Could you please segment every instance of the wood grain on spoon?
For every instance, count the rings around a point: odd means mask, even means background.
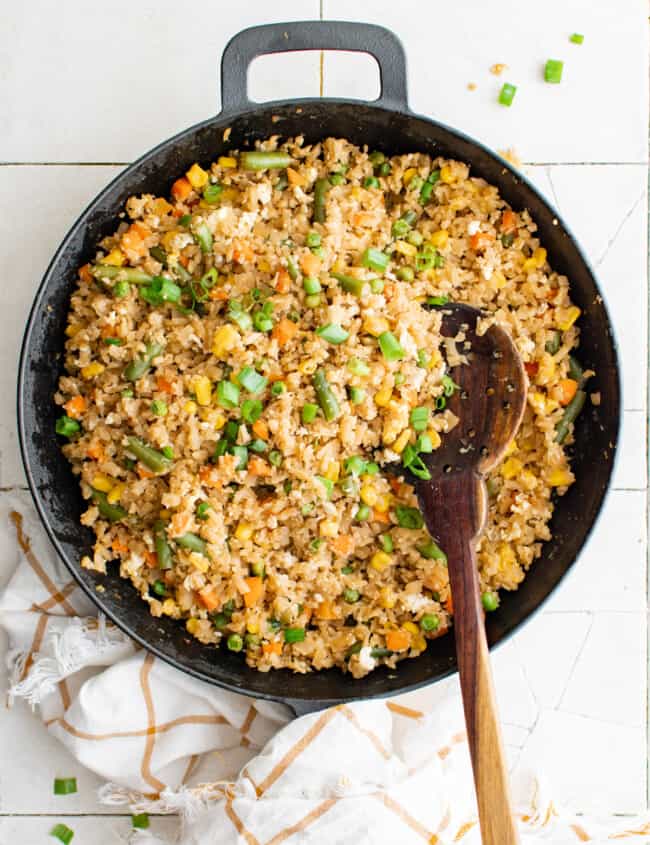
[[[525,405],[527,382],[521,360],[510,336],[498,326],[491,326],[483,336],[476,335],[477,319],[483,315],[468,306],[449,304],[443,308],[442,334],[453,338],[463,333],[467,340],[459,345],[459,353],[468,355],[469,363],[449,370],[459,388],[447,403],[459,419],[457,426],[445,435],[440,448],[431,454],[422,456],[432,476],[430,480],[417,480],[416,489],[428,531],[446,552],[454,611],[454,626],[458,664],[469,744],[473,768],[483,845],[516,845],[519,841],[512,809],[507,771],[489,659],[475,549],[486,520],[487,498],[484,475],[502,459],[521,422]]]

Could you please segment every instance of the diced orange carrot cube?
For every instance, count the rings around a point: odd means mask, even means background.
[[[221,604],[221,598],[215,586],[208,586],[198,591],[198,597],[201,602],[208,611],[216,610]]]
[[[86,408],[86,401],[84,397],[79,395],[73,397],[63,406],[65,409],[68,416],[74,419],[78,419],[82,415]]]
[[[304,253],[300,259],[300,266],[305,276],[312,277],[317,276],[320,271],[322,263],[320,258],[312,253]]]
[[[252,426],[252,430],[255,435],[259,438],[265,440],[268,438],[269,432],[267,423],[262,419],[258,419]]]
[[[283,346],[291,340],[295,335],[298,329],[297,324],[287,318],[282,318],[279,322],[274,325],[272,332],[272,338],[278,341],[279,346]]]
[[[351,535],[342,534],[331,540],[330,545],[332,549],[336,552],[336,554],[342,557],[346,557],[350,555],[354,548],[354,541]]]
[[[183,201],[188,197],[192,190],[191,184],[187,178],[181,177],[173,183],[171,190],[171,194],[174,199],[178,201]]]
[[[289,292],[291,285],[291,280],[289,275],[287,271],[283,268],[278,272],[276,281],[275,282],[275,290],[279,293],[283,294]]]
[[[253,576],[244,579],[249,589],[243,595],[245,606],[249,608],[253,607],[261,598],[264,588],[262,577],[257,576]]]
[[[390,631],[386,636],[386,645],[388,649],[395,652],[399,652],[407,650],[409,648],[411,641],[411,636],[409,632],[402,630]]]
[[[574,397],[578,388],[578,383],[572,379],[561,379],[558,384],[558,400],[562,406],[568,405]]]

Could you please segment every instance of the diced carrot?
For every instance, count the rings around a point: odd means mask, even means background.
[[[485,250],[490,243],[494,240],[494,236],[491,233],[478,231],[470,239],[470,245],[473,250],[477,252]]]
[[[233,248],[233,260],[238,263],[242,264],[247,263],[252,263],[254,259],[254,251],[248,242],[240,241],[235,241]]]
[[[173,183],[171,190],[171,194],[176,201],[183,201],[188,197],[192,190],[191,183],[185,177],[181,177]]]
[[[221,486],[219,477],[219,473],[216,467],[209,465],[204,465],[199,470],[199,476],[202,483],[208,487],[217,487]]]
[[[105,453],[101,443],[95,442],[90,444],[87,448],[86,452],[88,456],[92,459],[99,461],[103,461],[105,458]]]
[[[387,512],[383,512],[373,509],[373,515],[372,517],[373,521],[378,522],[389,524],[390,520],[389,514]]]
[[[90,264],[84,264],[79,270],[79,277],[83,282],[88,283],[92,282],[93,278],[90,269]]]
[[[386,645],[388,649],[395,652],[399,652],[407,650],[409,648],[411,640],[411,635],[406,631],[402,630],[390,631],[386,636]]]
[[[173,394],[173,387],[171,383],[165,378],[159,375],[156,381],[158,390],[169,394]]]
[[[144,554],[144,558],[147,565],[153,568],[157,566],[158,560],[156,553],[148,550],[145,550]]]
[[[291,340],[298,330],[297,324],[287,318],[282,318],[279,322],[274,325],[272,332],[272,338],[278,341],[279,346],[283,346]]]
[[[574,397],[578,388],[578,383],[572,379],[561,379],[558,384],[558,400],[562,406],[568,405]]]
[[[502,213],[500,224],[500,231],[507,234],[515,231],[517,227],[517,216],[512,210],[508,209]]]
[[[395,494],[399,494],[402,484],[399,479],[393,476],[389,476],[389,483],[392,489]]]
[[[289,292],[291,285],[291,280],[289,275],[287,271],[283,268],[278,272],[275,284],[275,290],[279,293],[285,294]]]
[[[225,288],[221,287],[213,287],[210,291],[209,298],[213,300],[227,300],[229,297],[229,293]]]
[[[529,378],[534,378],[537,374],[539,370],[539,362],[527,362],[523,365]]]
[[[139,477],[143,479],[153,478],[155,474],[142,465],[143,464],[138,463],[136,470]]]
[[[332,549],[336,552],[336,554],[342,557],[346,557],[350,555],[354,548],[354,539],[349,535],[342,534],[331,540],[330,545]]]
[[[264,588],[262,577],[254,576],[243,579],[249,588],[248,592],[243,594],[244,602],[246,607],[249,608],[253,607],[261,598]]]
[[[112,540],[111,546],[114,551],[118,553],[124,553],[128,552],[128,545],[119,538],[116,538]]]
[[[181,254],[178,259],[180,264],[181,264],[186,270],[188,266],[190,261],[190,257],[188,255],[182,254]]]
[[[268,438],[269,432],[267,423],[263,419],[258,419],[252,426],[252,430],[256,437],[266,440]]]
[[[282,652],[282,641],[274,641],[272,642],[268,642],[263,644],[262,649],[265,654],[273,654],[280,655]]]
[[[116,330],[114,326],[108,325],[103,326],[100,332],[102,338],[112,337],[116,337]]]
[[[171,211],[173,217],[179,218],[183,216],[184,212],[182,209],[177,208],[173,208],[172,213]]]
[[[258,477],[270,476],[272,472],[271,466],[261,458],[257,456],[250,456],[248,463],[248,469],[251,474]]]
[[[316,610],[316,616],[322,620],[333,620],[337,618],[336,606],[329,600],[325,600],[320,603]]]
[[[317,276],[320,271],[322,262],[320,258],[312,253],[306,253],[300,257],[300,265],[304,275],[310,277]]]
[[[444,600],[443,605],[446,611],[451,615],[453,615],[453,599],[451,593],[449,593],[448,597]]]
[[[306,177],[298,172],[292,168],[287,168],[286,172],[288,181],[290,185],[294,186],[298,186],[302,187],[306,185]]]
[[[221,598],[215,586],[208,586],[198,591],[198,597],[201,602],[208,611],[212,611],[218,608],[221,604]]]
[[[142,223],[137,221],[130,225],[131,230],[138,234],[139,237],[144,240],[152,234],[150,229]]]
[[[351,220],[353,225],[357,227],[371,227],[375,225],[376,218],[373,213],[361,211],[353,214]]]
[[[391,300],[395,293],[395,284],[391,282],[384,283],[383,293],[386,300],[389,301]]]
[[[78,419],[82,415],[86,408],[86,401],[84,397],[79,395],[73,397],[63,406],[65,409],[68,416],[74,419]]]

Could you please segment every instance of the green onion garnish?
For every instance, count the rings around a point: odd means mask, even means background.
[[[306,634],[304,627],[292,627],[284,629],[284,638],[285,642],[290,643],[304,642]]]
[[[346,366],[351,373],[357,376],[365,376],[370,373],[370,369],[366,362],[359,358],[355,357],[351,357],[347,362]]]
[[[405,352],[395,337],[390,331],[386,331],[378,336],[378,342],[384,358],[388,361],[393,361],[400,360],[405,357]]]
[[[259,400],[248,399],[243,402],[241,408],[241,416],[243,421],[248,424],[254,424],[259,418],[263,411],[263,403]]]
[[[150,825],[149,817],[147,813],[142,813],[140,814],[132,815],[132,827],[135,829],[148,829]]]
[[[441,380],[444,395],[448,397],[452,396],[455,390],[459,389],[459,385],[456,384],[450,376],[444,375]]]
[[[203,200],[209,204],[214,204],[218,202],[221,194],[223,191],[223,186],[218,183],[211,183],[206,185],[203,192]]]
[[[360,404],[365,398],[367,392],[363,389],[358,387],[352,386],[348,386],[348,394],[351,404]]]
[[[418,453],[429,453],[433,452],[433,444],[431,439],[429,435],[425,433],[419,435],[417,439],[415,444],[415,448]]]
[[[67,778],[55,778],[53,790],[55,795],[65,795],[72,794],[77,792],[77,781],[75,777],[69,777]]]
[[[393,552],[394,546],[393,540],[390,534],[386,533],[381,535],[380,536],[380,543],[384,552],[389,553]]]
[[[198,519],[202,520],[206,520],[208,517],[208,511],[213,507],[208,501],[203,501],[197,506],[196,511],[196,515]]]
[[[423,406],[412,408],[410,415],[410,424],[415,431],[424,431],[427,426],[429,418],[429,409]]]
[[[422,528],[424,523],[423,518],[419,510],[416,508],[400,505],[395,507],[395,513],[399,526],[405,528],[415,530]]]
[[[320,327],[316,330],[316,334],[318,335],[328,342],[334,345],[338,345],[345,342],[349,338],[349,333],[337,324],[331,323]]]
[[[317,475],[316,478],[323,486],[326,492],[327,498],[330,500],[334,489],[334,483],[329,479],[325,477]]]
[[[301,417],[303,424],[309,424],[313,422],[318,414],[319,410],[319,406],[313,403],[306,403],[303,407],[301,413]]]
[[[331,272],[330,275],[338,281],[343,290],[356,296],[360,296],[367,281],[348,275],[339,273]]]
[[[216,391],[217,395],[217,401],[220,406],[225,409],[232,409],[236,408],[239,402],[239,396],[240,392],[238,386],[227,380],[218,382]]]
[[[576,44],[581,45],[584,41],[584,34],[574,33],[569,38],[570,42]]]
[[[50,836],[57,838],[65,845],[69,845],[74,836],[74,831],[62,823],[58,823],[50,830]]]
[[[369,517],[371,512],[369,506],[362,504],[358,509],[354,516],[354,520],[358,522],[366,521]]]
[[[272,384],[271,390],[271,394],[276,397],[284,393],[287,389],[286,384],[282,381],[277,381]]]
[[[69,438],[80,431],[81,426],[80,426],[79,422],[65,415],[57,419],[55,426],[56,433],[62,436]]]
[[[375,248],[367,248],[361,256],[361,265],[380,273],[386,270],[389,262],[389,256],[380,250]]]
[[[320,282],[317,278],[311,277],[305,277],[303,280],[303,288],[306,294],[313,295],[321,292],[322,288]]]
[[[546,63],[544,70],[544,78],[547,83],[558,84],[561,82],[563,70],[563,61],[550,59]]]
[[[433,296],[427,298],[427,304],[434,306],[443,306],[449,303],[449,296]]]
[[[237,377],[240,385],[246,390],[251,393],[258,393],[265,389],[268,382],[268,379],[260,374],[253,368],[246,366],[242,369]]]
[[[248,465],[248,450],[247,446],[237,445],[232,447],[231,451],[234,456],[238,458],[238,462],[235,467],[236,471],[241,471],[246,469]]]
[[[365,473],[367,462],[361,457],[355,455],[343,460],[343,470],[346,475],[350,475],[359,476]]]
[[[414,475],[418,478],[425,480],[431,479],[431,474],[423,461],[419,456],[417,449],[410,444],[407,444],[402,453],[402,465],[406,468]]]
[[[518,87],[508,83],[504,83],[498,97],[498,102],[505,106],[511,106],[515,96]]]

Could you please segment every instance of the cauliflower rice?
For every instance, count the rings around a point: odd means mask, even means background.
[[[81,564],[101,572],[115,559],[154,614],[180,619],[198,640],[244,652],[247,663],[262,671],[283,667],[302,672],[337,666],[360,678],[378,665],[417,655],[451,626],[452,610],[446,558],[424,529],[409,475],[394,472],[400,461],[418,471],[420,453],[436,448],[457,420],[444,403],[454,385],[447,374],[449,346],[440,340],[440,312],[422,307],[428,299],[461,301],[485,310],[512,334],[531,381],[524,421],[503,462],[489,477],[489,516],[477,554],[485,608],[496,608],[499,589],[515,590],[549,537],[553,489],[562,495],[574,479],[557,428],[580,385],[570,377],[569,353],[579,339],[567,280],[550,269],[528,212],[513,213],[493,186],[470,175],[467,164],[414,153],[385,158],[333,137],[309,147],[299,138],[282,144],[272,137],[254,155],[233,153],[204,168],[196,164],[172,186],[171,200],[149,195],[130,198],[116,233],[102,240],[92,264],[83,266],[70,305],[64,374],[55,399],[66,410],[56,429],[70,441],[63,447],[89,505],[81,520],[97,534],[93,557]]]

